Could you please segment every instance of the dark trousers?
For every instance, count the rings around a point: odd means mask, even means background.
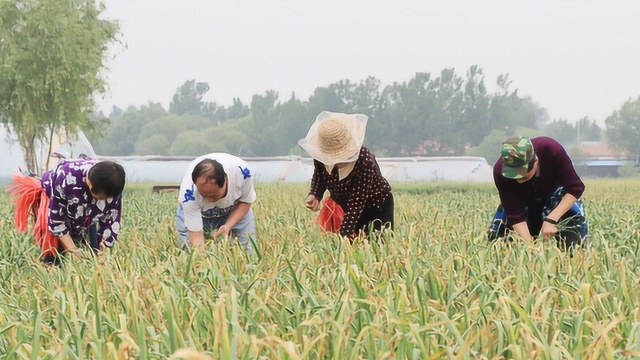
[[[75,245],[79,247],[84,245],[88,245],[92,250],[95,254],[100,249],[100,245],[98,241],[97,230],[97,226],[94,222],[88,229],[87,233],[82,235],[72,234],[71,235]],[[47,264],[61,265],[61,257],[64,252],[63,246],[59,242],[57,249],[57,255],[52,254],[42,255],[42,261]]]
[[[382,203],[377,206],[365,209],[361,215],[357,225],[357,230],[362,230],[366,235],[376,231],[380,232],[383,228],[393,230],[394,226],[394,201],[393,194],[390,194]]]

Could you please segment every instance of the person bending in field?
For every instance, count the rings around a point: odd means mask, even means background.
[[[121,165],[111,161],[98,161],[85,158],[82,159],[63,160],[53,169],[44,173],[41,178],[25,175],[16,175],[8,189],[14,199],[15,209],[14,219],[17,229],[22,232],[27,231],[29,216],[34,218],[33,232],[36,242],[41,248],[43,262],[48,263],[60,264],[60,255],[67,253],[79,258],[83,256],[79,246],[88,245],[95,253],[103,247],[111,247],[116,241],[119,233],[122,208],[122,194],[125,184],[125,171]]]
[[[309,130],[307,136],[298,142],[301,147],[314,158],[314,171],[312,176],[310,189],[305,204],[307,209],[317,211],[325,190],[329,190],[331,196],[324,202],[323,211],[327,206],[328,200],[334,200],[344,215],[338,229],[326,229],[336,231],[353,241],[356,237],[380,231],[385,228],[392,230],[394,225],[394,199],[390,184],[383,176],[373,153],[363,145],[368,117],[362,114],[346,114],[324,111],[319,114]]]
[[[501,201],[488,234],[488,238],[492,241],[505,236],[510,232],[515,232],[521,239],[530,240],[537,236],[541,236],[545,239],[555,238],[564,250],[581,245],[587,240],[587,221],[581,197],[586,187],[576,172],[570,158],[563,147],[556,141],[551,138],[543,136],[530,139],[523,136],[512,136],[503,141],[501,152],[501,156],[494,165],[493,171],[494,181]]]
[[[176,223],[180,241],[182,245],[200,249],[204,248],[206,239],[215,239],[219,237],[237,238],[248,253],[253,253],[253,245],[250,238],[255,232],[255,224],[252,204],[256,198],[251,171],[246,163],[238,157],[223,153],[211,153],[197,158],[191,163],[183,179],[180,187],[176,217]]]

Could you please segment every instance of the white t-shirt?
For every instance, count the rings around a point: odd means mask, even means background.
[[[185,225],[188,230],[196,232],[203,230],[203,224],[202,217],[220,217],[230,213],[237,201],[253,204],[256,198],[256,195],[253,183],[252,173],[246,163],[241,159],[235,156],[224,153],[211,153],[197,158],[191,163],[181,183],[179,194],[179,201],[183,207],[185,218]],[[196,165],[204,159],[208,159],[215,160],[222,165],[227,176],[227,193],[225,197],[215,202],[209,202],[201,196],[191,178],[191,175]]]

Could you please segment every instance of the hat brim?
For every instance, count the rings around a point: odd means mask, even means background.
[[[514,179],[516,180],[525,177],[528,172],[529,172],[529,168],[528,164],[524,166],[520,167],[511,167],[507,165],[503,164],[502,167],[502,174],[505,178]]]
[[[315,121],[310,128],[306,137],[297,142],[310,156],[328,166],[332,166],[336,164],[356,161],[359,155],[359,152],[364,142],[368,117],[362,114],[347,114],[324,111],[317,116]],[[338,118],[342,120],[351,136],[351,140],[346,147],[336,152],[328,153],[322,150],[319,144],[319,136],[318,132],[319,126],[323,121],[331,117]]]

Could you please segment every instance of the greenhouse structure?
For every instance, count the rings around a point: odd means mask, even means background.
[[[97,155],[84,133],[80,133],[72,138],[61,136],[54,137],[54,144],[50,147],[46,144],[39,144],[37,154],[38,169],[32,172],[40,173],[55,166],[61,157],[74,158],[84,155],[98,159],[108,159],[121,163],[126,170],[128,182],[145,182],[163,184],[172,184],[179,183],[193,157],[149,156],[126,156],[118,157]],[[483,157],[462,156],[460,157],[398,157],[377,159],[384,176],[391,181],[407,182],[418,181],[490,182],[492,181],[492,168]],[[255,182],[309,182],[313,172],[313,159],[297,156],[280,156],[278,157],[242,157],[252,168]],[[0,186],[9,183],[13,175],[26,170],[23,152],[15,137],[6,127],[0,127]],[[49,154],[49,148],[53,154]]]

